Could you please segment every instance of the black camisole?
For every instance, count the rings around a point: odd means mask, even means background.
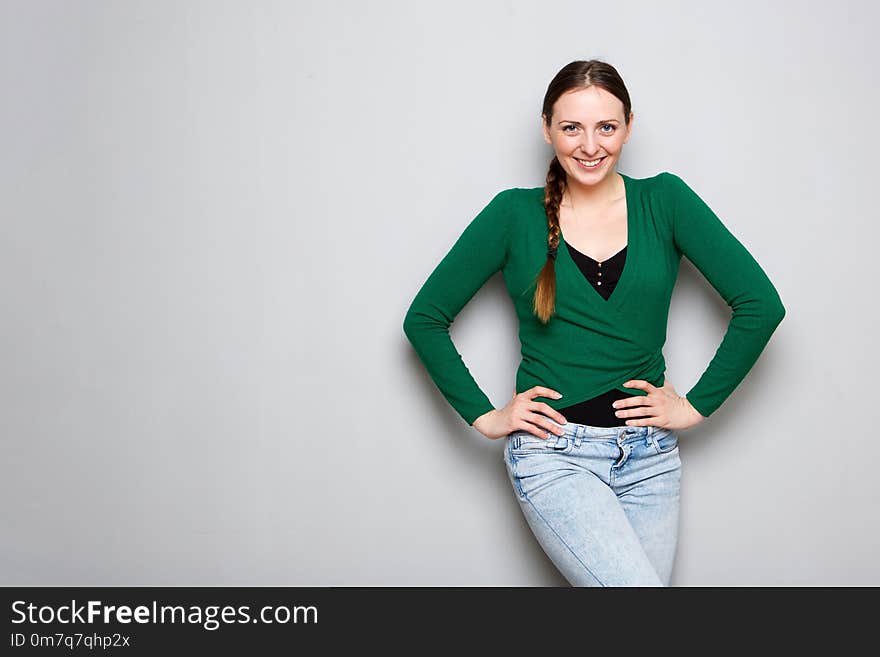
[[[618,417],[614,414],[616,410],[611,404],[616,400],[636,396],[614,388],[593,398],[558,409],[568,422],[604,427],[619,426],[625,425],[626,421],[642,418],[649,416]],[[591,285],[607,300],[618,282],[625,262],[627,247],[625,247],[615,255],[601,262],[597,261],[575,249],[566,242],[565,244],[572,258]]]

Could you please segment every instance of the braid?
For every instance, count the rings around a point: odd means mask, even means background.
[[[560,240],[559,209],[566,186],[566,174],[556,156],[550,161],[544,192],[544,205],[547,218],[548,230],[548,250],[547,259],[538,277],[538,281],[534,298],[534,310],[536,314],[543,323],[547,323],[555,309],[555,294],[556,286],[555,261]]]
[[[544,203],[548,224],[548,249],[555,253],[559,243],[560,234],[559,221],[559,210],[566,183],[566,175],[555,155],[549,168],[546,180],[544,196]]]

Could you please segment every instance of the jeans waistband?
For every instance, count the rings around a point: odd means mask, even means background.
[[[555,424],[563,428],[563,436],[581,440],[603,440],[616,439],[620,441],[628,439],[639,439],[650,438],[660,431],[666,431],[662,428],[654,426],[632,426],[624,425],[612,427],[601,427],[571,422],[561,425],[551,420]]]

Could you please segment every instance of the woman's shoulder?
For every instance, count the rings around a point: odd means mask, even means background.
[[[625,174],[621,174],[626,178],[628,182],[632,182],[639,186],[649,190],[660,189],[666,188],[682,180],[676,173],[665,170],[653,175],[639,178]]]
[[[679,174],[672,171],[664,170],[652,176],[639,180],[646,185],[649,189],[664,192],[674,192],[687,185],[684,180]]]
[[[538,212],[543,214],[544,210],[543,203],[543,187],[509,187],[497,192],[490,202],[491,205],[502,208],[510,215],[523,216],[528,216]]]
[[[640,178],[629,178],[629,182],[633,182],[636,189],[654,205],[663,209],[670,209],[683,192],[688,192],[690,188],[680,175],[672,171],[665,170],[651,176]]]
[[[544,186],[538,187],[512,187],[504,189],[499,193],[506,195],[509,200],[516,202],[533,202],[535,198],[543,199]]]

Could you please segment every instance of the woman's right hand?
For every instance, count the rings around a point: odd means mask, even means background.
[[[563,415],[544,402],[533,401],[534,397],[541,396],[551,398],[561,398],[561,394],[549,388],[541,386],[535,386],[530,389],[514,395],[511,400],[505,407],[487,412],[476,419],[472,426],[488,438],[493,440],[504,437],[515,431],[523,430],[541,438],[548,438],[548,432],[557,435],[563,435],[563,428],[552,423],[551,418],[562,426],[567,422]]]

